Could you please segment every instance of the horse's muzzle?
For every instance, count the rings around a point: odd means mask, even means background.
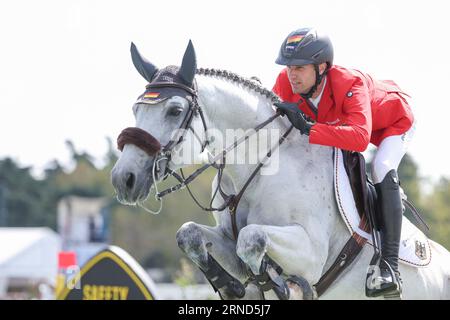
[[[149,161],[149,163],[146,167],[146,172],[144,175],[142,172],[138,173],[133,171],[129,169],[124,169],[117,166],[114,167],[111,172],[111,181],[116,191],[118,201],[124,204],[128,204],[135,205],[138,201],[142,201],[146,199],[149,193],[151,187],[153,183],[153,179],[151,172],[153,161]]]

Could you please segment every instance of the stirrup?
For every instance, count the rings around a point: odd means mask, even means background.
[[[390,293],[384,295],[384,299],[387,300],[402,300],[402,295],[401,291],[398,291]]]
[[[392,280],[392,282],[386,282],[379,284],[380,280],[378,279],[383,279],[380,274],[377,276],[375,276],[375,271],[368,275],[366,282],[366,296],[372,298],[377,297],[384,296],[385,299],[392,300],[397,300],[402,298],[402,281],[399,272],[395,272],[389,264],[384,260],[382,260],[384,265],[389,273]],[[383,288],[381,287],[384,285],[388,285]]]
[[[395,281],[397,286],[397,290],[390,293],[385,294],[384,297],[387,300],[401,300],[402,298],[402,280],[399,272],[394,272]]]
[[[393,280],[395,281],[391,283],[392,285],[392,289],[391,287],[383,288],[366,288],[366,296],[370,298],[374,298],[382,296],[386,299],[401,299],[402,297],[402,290],[401,286],[397,280]]]
[[[394,281],[396,285],[396,290],[393,290],[384,294],[383,296],[385,300],[402,300],[402,281],[398,272],[395,272],[395,279]]]

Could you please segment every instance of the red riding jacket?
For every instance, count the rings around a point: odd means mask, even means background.
[[[342,149],[361,152],[365,151],[370,142],[378,146],[384,138],[394,135],[399,135],[407,131],[412,125],[414,118],[410,107],[404,97],[405,93],[392,81],[388,80],[382,81],[375,80],[369,75],[356,70],[347,69],[337,66],[332,66],[327,75],[327,81],[318,108],[318,114],[317,118],[308,105],[300,95],[293,93],[287,74],[287,69],[282,70],[278,77],[272,90],[285,102],[299,102],[299,108],[312,119],[316,120],[316,124],[311,129],[309,139],[310,143],[337,147]]]

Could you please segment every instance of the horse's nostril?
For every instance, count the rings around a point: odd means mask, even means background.
[[[126,186],[130,189],[132,189],[134,185],[135,181],[135,177],[133,173],[129,173],[126,180]]]

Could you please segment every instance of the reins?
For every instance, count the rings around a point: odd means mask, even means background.
[[[173,192],[177,191],[186,187],[190,195],[198,207],[205,211],[216,211],[220,212],[228,208],[230,213],[234,238],[237,239],[238,233],[236,214],[239,203],[243,195],[250,184],[264,165],[285,140],[294,127],[292,126],[285,132],[274,146],[272,146],[265,156],[257,165],[239,192],[236,194],[227,195],[223,190],[221,184],[223,172],[226,165],[225,161],[226,155],[281,115],[279,111],[252,129],[248,130],[245,134],[215,156],[210,159],[208,163],[200,167],[186,178],[181,168],[180,171],[181,176],[167,166],[162,177],[173,176],[179,183],[160,192],[156,189],[155,199],[162,202],[162,198]],[[175,82],[155,82],[147,85],[146,89],[157,88],[172,88],[181,89],[190,94],[189,109],[178,130],[182,134],[176,134],[165,146],[161,146],[157,140],[148,133],[141,129],[132,127],[124,129],[118,138],[118,147],[121,151],[126,143],[130,143],[142,148],[145,152],[151,156],[155,156],[152,172],[155,187],[157,183],[155,174],[160,173],[159,162],[163,160],[170,161],[174,147],[182,142],[187,130],[191,130],[196,138],[201,144],[203,152],[209,143],[209,139],[207,135],[207,127],[203,112],[198,102],[198,93],[194,82],[194,88]],[[201,205],[189,188],[189,184],[210,167],[216,168],[218,179],[217,186],[210,203],[208,207]],[[204,141],[201,140],[191,125],[194,117],[198,115],[201,117],[204,131]],[[206,75],[216,73],[222,76],[229,77],[234,80],[238,80],[234,74],[212,69],[202,69],[198,72]],[[260,85],[255,84],[250,80],[245,80],[246,85],[267,96],[270,96],[273,101],[276,96],[264,89],[259,89]],[[220,207],[213,207],[212,204],[218,192],[225,201]],[[222,164],[217,164],[218,161],[222,161]]]

